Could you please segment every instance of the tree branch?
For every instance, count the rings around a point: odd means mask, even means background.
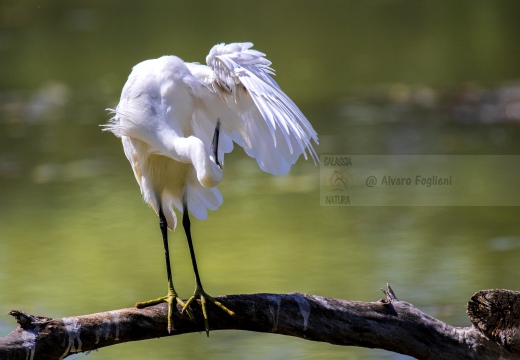
[[[283,294],[260,294],[221,296],[216,298],[234,311],[236,316],[230,316],[209,303],[210,330],[234,329],[281,334],[339,345],[377,348],[408,355],[420,359],[520,359],[520,348],[515,341],[520,322],[520,293],[507,290],[487,290],[476,293],[468,305],[468,313],[475,326],[463,328],[453,327],[423,313],[409,303],[397,299],[390,286],[384,291],[386,298],[377,302],[357,302],[297,293]],[[199,306],[193,306],[191,310],[196,320],[192,320],[178,308],[173,317],[174,330],[168,335],[166,318],[167,310],[165,303],[143,309],[129,308],[94,314],[57,319],[29,315],[19,311],[10,311],[20,326],[5,337],[0,339],[0,359],[62,359],[75,352],[84,352],[121,343],[204,331],[204,323]]]

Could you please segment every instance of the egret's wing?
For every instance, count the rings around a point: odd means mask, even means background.
[[[310,123],[294,103],[280,88],[271,76],[275,72],[270,68],[271,62],[265,58],[263,53],[251,49],[253,43],[234,43],[228,45],[220,44],[213,47],[206,59],[209,68],[197,65],[200,71],[197,78],[205,83],[208,88],[218,95],[220,101],[224,101],[228,108],[236,115],[221,118],[222,130],[238,144],[244,148],[247,154],[257,159],[258,163],[263,170],[275,174],[288,172],[290,167],[302,153],[307,158],[307,151],[316,163],[317,155],[311,144],[311,139],[318,143],[317,135]]]

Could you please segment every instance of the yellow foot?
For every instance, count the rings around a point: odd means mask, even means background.
[[[170,334],[173,328],[172,324],[172,318],[173,308],[176,302],[178,304],[183,308],[182,312],[184,312],[186,305],[178,296],[174,289],[169,289],[167,296],[161,297],[156,299],[143,302],[137,302],[135,306],[140,309],[158,304],[164,302],[168,303],[168,318],[167,316],[168,324],[168,331]],[[193,316],[190,311],[187,311],[188,316],[193,320]]]
[[[194,293],[187,301],[183,307],[182,312],[189,311],[188,307],[195,299],[199,298],[201,301],[201,306],[203,314],[205,325],[205,330],[208,337],[209,335],[209,327],[207,314],[206,307],[206,300],[214,304],[227,313],[232,316],[236,313],[230,310],[221,303],[205,292],[201,286],[197,286]]]

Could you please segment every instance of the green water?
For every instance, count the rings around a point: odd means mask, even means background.
[[[44,1],[37,3],[18,1],[0,2],[0,270],[0,314],[15,309],[38,315],[62,317],[128,307],[137,301],[163,295],[166,283],[162,246],[156,217],[140,198],[139,190],[118,139],[101,131],[98,125],[109,119],[104,109],[117,105],[119,93],[132,66],[143,59],[173,53],[187,60],[202,62],[212,44],[224,41],[251,41],[273,61],[279,83],[307,115],[320,135],[319,154],[520,154],[520,127],[515,123],[454,122],[445,94],[458,93],[460,88],[498,88],[520,78],[519,2],[514,1],[495,3],[484,1],[438,2],[374,1],[367,4],[352,2],[259,2],[185,3],[150,1]],[[475,291],[488,288],[520,288],[520,209],[516,207],[320,207],[319,166],[300,160],[285,178],[263,174],[241,150],[228,155],[221,189],[225,204],[204,221],[191,221],[199,266],[207,292],[215,294],[297,291],[352,300],[375,301],[383,297],[379,289],[389,282],[400,299],[411,302],[424,311],[456,326],[468,326],[464,305]],[[186,357],[260,359],[400,359],[404,357],[382,351],[339,347],[272,335],[230,331],[212,333],[208,340],[202,333],[116,346],[88,355],[93,359],[128,359]],[[171,234],[173,270],[177,289],[184,298],[191,294],[195,282],[182,229]],[[407,101],[406,92],[424,89],[436,99],[419,108]],[[1,337],[17,326],[9,316],[0,317]],[[494,181],[494,174],[481,168],[482,181]]]

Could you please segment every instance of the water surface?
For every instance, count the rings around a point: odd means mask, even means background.
[[[47,1],[35,4],[9,0],[1,5],[0,36],[0,282],[0,313],[15,309],[38,315],[64,317],[121,308],[163,294],[166,286],[162,247],[156,216],[143,202],[119,140],[98,127],[110,117],[103,109],[114,106],[131,67],[139,61],[170,53],[201,63],[212,44],[224,41],[251,41],[273,61],[281,85],[313,123],[320,136],[319,154],[459,154],[520,154],[518,119],[514,113],[502,113],[505,89],[513,89],[519,76],[518,2],[434,2],[377,1],[367,4],[332,2],[325,6],[312,2],[257,3],[226,2],[216,5],[174,2],[138,1],[85,2]],[[225,204],[204,221],[191,221],[201,275],[208,292],[216,294],[296,291],[351,300],[375,301],[383,297],[379,289],[389,281],[399,298],[412,303],[425,312],[457,326],[469,326],[465,313],[466,302],[475,291],[488,288],[518,289],[520,281],[520,211],[518,207],[320,207],[319,166],[301,160],[285,178],[262,173],[240,149],[227,157],[222,190]],[[166,359],[172,356],[213,359],[228,358],[389,359],[406,358],[383,351],[339,347],[273,335],[228,331],[212,333],[208,340],[202,333],[116,346],[88,355],[93,359]],[[183,230],[171,234],[173,270],[177,289],[185,298],[193,291],[194,280]],[[17,324],[6,315],[0,319],[0,336],[9,333]],[[484,182],[494,181],[494,173],[476,167]]]

